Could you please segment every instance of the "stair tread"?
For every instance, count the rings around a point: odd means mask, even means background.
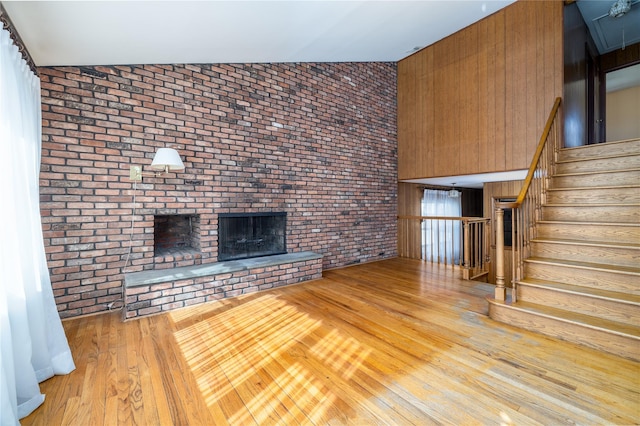
[[[560,159],[556,161],[556,164],[567,164],[579,162],[601,160],[605,160],[619,158],[627,158],[631,155],[640,155],[640,152],[635,154],[629,153],[608,154],[596,155],[582,158],[578,158]]]
[[[525,278],[519,282],[519,284],[540,287],[549,288],[567,293],[571,293],[580,294],[623,303],[628,303],[638,305],[640,306],[640,295],[613,291],[562,283],[531,278]]]
[[[640,341],[640,327],[622,323],[602,318],[546,306],[528,302],[518,301],[514,303],[506,302],[501,302],[493,300],[491,302],[509,306],[514,309],[531,313],[562,321],[584,326],[633,338]]]
[[[590,269],[610,272],[614,272],[632,275],[636,275],[640,276],[640,267],[623,266],[588,262],[583,262],[551,258],[537,257],[530,257],[524,261],[529,262],[542,263],[567,266],[584,269]]]
[[[552,192],[555,191],[592,191],[602,189],[602,190],[619,189],[640,189],[640,185],[634,184],[622,184],[620,185],[616,185],[596,186],[590,187],[586,186],[568,187],[549,188],[546,190]]]
[[[640,227],[640,223],[618,222],[602,222],[598,221],[586,222],[580,222],[561,220],[540,220],[536,223],[541,224],[549,224],[568,225],[591,226],[612,226],[635,227]]]
[[[592,148],[600,147],[604,145],[611,146],[611,145],[622,144],[632,142],[640,141],[640,137],[633,137],[631,138],[612,141],[608,141],[596,144],[583,145],[571,147],[564,147],[559,150],[562,151],[571,151],[588,150]]]
[[[583,240],[585,239],[578,240],[562,238],[544,237],[538,237],[534,239],[533,238],[532,242],[545,242],[559,244],[575,245],[590,246],[595,246],[613,248],[625,248],[636,249],[640,250],[640,240],[636,243],[618,242],[605,241],[589,240]]]
[[[613,173],[617,173],[632,172],[640,171],[640,168],[628,168],[624,169],[613,169],[607,170],[585,171],[580,171],[554,174],[553,177],[581,176],[597,174]]]
[[[632,138],[628,139],[614,141],[609,141],[602,143],[596,144],[584,145],[572,147],[565,147],[558,150],[561,156],[563,152],[570,156],[573,153],[583,151],[587,152],[596,149],[601,149],[604,144],[608,147],[617,145],[621,145],[640,141],[640,138]]]
[[[614,207],[640,207],[640,203],[614,203],[606,202],[604,203],[545,203],[542,207],[605,207],[609,206]]]

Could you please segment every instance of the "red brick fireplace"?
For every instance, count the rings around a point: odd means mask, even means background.
[[[287,212],[286,251],[290,254],[316,252],[323,269],[396,256],[396,65],[392,63],[156,65],[88,67],[39,67],[42,86],[43,138],[41,177],[41,207],[45,242],[54,293],[61,316],[66,317],[101,311],[124,296],[125,275],[180,267],[207,266],[218,262],[219,214]],[[189,218],[192,233],[198,227],[199,242],[168,253],[156,253],[154,226],[158,217],[180,215],[185,222]],[[148,167],[158,147],[175,147],[185,164],[185,172],[143,179],[135,188],[129,177],[130,165]],[[235,295],[234,283],[227,289],[221,283],[215,297]],[[181,305],[175,294],[172,302],[158,305],[164,310]],[[291,271],[282,273],[278,282],[286,282]],[[205,278],[193,277],[199,286]]]

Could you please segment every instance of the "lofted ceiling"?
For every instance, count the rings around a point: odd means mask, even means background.
[[[324,62],[397,61],[505,7],[515,0],[483,0],[361,1],[275,1],[2,1],[3,5],[37,66],[196,63]]]
[[[37,66],[195,63],[341,62],[397,61],[511,4],[516,0],[358,0],[315,0],[155,1],[1,1]],[[621,47],[623,27],[627,46],[638,41],[640,0],[632,0],[632,12],[615,20],[607,15],[613,0],[578,0],[577,4],[591,31],[601,54]],[[522,179],[527,171],[516,171],[502,174],[447,177],[415,181],[427,184],[481,188],[483,182],[501,180]]]

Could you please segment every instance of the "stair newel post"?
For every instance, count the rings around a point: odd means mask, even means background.
[[[469,222],[467,220],[463,220],[463,252],[464,258],[463,275],[463,279],[468,280],[470,279],[470,269],[471,261],[470,257],[471,257],[470,249],[471,245],[470,236]]]
[[[497,207],[495,212],[496,230],[496,278],[495,299],[502,301],[506,300],[506,296],[504,262],[504,211],[501,207]]]

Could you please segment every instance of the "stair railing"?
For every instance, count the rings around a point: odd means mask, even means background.
[[[542,206],[546,200],[546,194],[549,187],[551,178],[554,174],[558,151],[561,147],[561,124],[558,118],[562,98],[557,97],[555,101],[546,124],[522,187],[517,198],[514,202],[497,202],[495,206],[496,277],[495,300],[506,301],[506,295],[504,263],[504,209],[512,209],[512,284],[512,302],[517,300],[516,288],[517,284],[523,277],[524,260],[530,255],[530,241],[536,237],[537,233],[536,223],[542,218]]]
[[[424,216],[398,216],[398,227],[400,236],[398,247],[398,253],[400,257],[412,258],[453,267],[462,266],[462,278],[468,280],[474,280],[489,274],[488,267],[490,260],[490,251],[491,229],[489,218],[473,217]],[[454,246],[453,239],[443,237],[447,233],[454,235],[458,234],[456,238],[458,244]]]

